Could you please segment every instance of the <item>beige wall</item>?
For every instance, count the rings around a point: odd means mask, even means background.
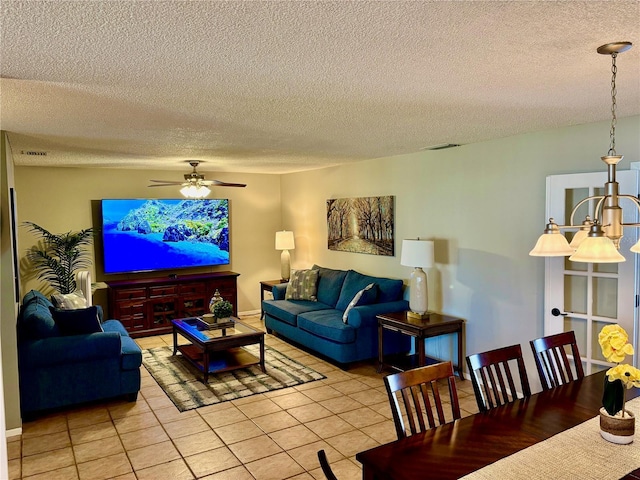
[[[176,187],[147,188],[150,179],[163,179],[180,178],[181,172],[175,171],[63,168],[16,167],[15,171],[20,221],[33,221],[53,232],[58,233],[92,227],[99,227],[99,217],[96,213],[101,198],[180,198]],[[211,197],[228,198],[230,203],[231,225],[230,238],[231,265],[195,271],[215,271],[230,270],[239,273],[238,307],[240,311],[259,310],[259,280],[279,278],[279,253],[274,248],[275,231],[281,229],[280,194],[280,177],[276,175],[216,174],[217,179],[247,184],[247,188],[217,188]],[[33,288],[47,290],[47,286],[39,281],[27,268],[27,263],[21,262],[22,294]],[[19,257],[38,240],[25,227],[21,227],[19,233]],[[98,270],[93,272],[92,278],[100,282],[110,278],[127,278],[127,276],[103,276],[100,270],[101,252],[92,250]],[[97,292],[97,303],[106,298],[106,292]],[[145,276],[159,276],[157,272]]]
[[[545,180],[547,175],[607,170],[599,158],[608,151],[609,122],[602,122],[510,137],[445,150],[385,158],[311,172],[285,175],[282,182],[283,226],[295,232],[296,248],[292,256],[292,266],[302,268],[317,263],[326,267],[345,268],[408,280],[412,268],[400,266],[399,259],[402,238],[421,238],[436,239],[436,267],[428,271],[431,309],[466,319],[466,355],[515,343],[523,344],[531,372],[535,372],[527,341],[543,334],[544,260],[528,256],[545,224]],[[395,195],[396,219],[396,257],[387,257],[330,251],[326,247],[326,200],[332,198]],[[629,169],[629,161],[640,161],[640,116],[619,120],[617,131],[617,152],[626,155],[619,169]],[[431,342],[431,352],[442,358],[451,358],[453,339]]]

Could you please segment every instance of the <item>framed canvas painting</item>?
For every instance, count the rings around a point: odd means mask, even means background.
[[[329,250],[389,256],[394,256],[394,196],[382,196],[378,197],[363,197],[331,199],[327,200],[327,216],[328,246]]]

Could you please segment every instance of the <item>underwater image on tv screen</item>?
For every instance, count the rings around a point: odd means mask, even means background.
[[[229,264],[229,215],[227,199],[206,199],[188,200],[158,199],[103,199],[102,203],[102,223],[104,271],[108,274],[222,265]]]

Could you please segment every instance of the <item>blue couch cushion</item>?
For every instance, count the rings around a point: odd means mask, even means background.
[[[265,313],[282,321],[294,326],[297,326],[296,317],[302,313],[319,310],[325,310],[330,308],[329,306],[319,302],[300,300],[272,300],[263,302],[263,308]]]
[[[107,320],[102,323],[102,327],[105,332],[116,332],[123,336],[129,336],[127,331],[120,321],[111,319],[113,320]]]
[[[48,298],[44,296],[40,291],[32,290],[24,296],[22,303],[25,308],[29,303],[34,302],[34,301],[46,306],[49,307],[53,305]]]
[[[58,327],[55,322],[49,309],[51,303],[46,298],[32,297],[26,306],[23,306],[20,322],[20,340],[30,339],[34,340],[59,336],[60,332]]]
[[[317,297],[318,301],[334,308],[337,302],[347,274],[347,270],[335,270],[314,265],[311,269],[317,269],[319,272],[317,290]]]
[[[90,307],[70,310],[59,309],[50,307],[54,320],[59,330],[62,335],[78,335],[103,332],[102,328],[99,321],[98,312],[95,306]]]
[[[354,343],[356,336],[356,332],[354,328],[342,321],[342,311],[333,309],[309,312],[299,315],[298,320],[298,327],[319,337],[343,344],[348,343]]]
[[[142,363],[142,358],[141,349],[133,339],[127,336],[121,336],[122,348],[122,361],[121,366],[123,370],[134,370],[139,368]]]
[[[364,288],[371,283],[377,284],[377,297],[376,301],[379,303],[385,303],[395,301],[401,299],[402,291],[403,281],[399,279],[393,279],[363,275],[353,270],[349,270],[346,276],[338,301],[336,305],[336,309],[344,311],[347,307],[358,291]]]

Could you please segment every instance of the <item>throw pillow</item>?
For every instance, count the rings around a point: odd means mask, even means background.
[[[317,301],[317,292],[318,270],[293,270],[286,290],[285,297],[286,300],[302,300]]]
[[[92,306],[87,308],[71,310],[66,310],[51,308],[53,318],[59,330],[62,335],[77,335],[94,333],[99,332],[103,332],[98,316],[98,311],[96,306]]]
[[[376,285],[375,283],[371,283],[361,290],[357,292],[353,298],[348,305],[343,314],[342,319],[345,324],[347,323],[349,311],[359,303],[363,299],[370,295],[369,291],[370,292],[375,292]],[[368,301],[364,302],[363,300],[362,304],[370,303]]]
[[[55,307],[59,309],[67,310],[85,308],[87,307],[87,303],[86,299],[82,293],[78,292],[73,292],[68,294],[56,294],[52,295],[52,302]]]

